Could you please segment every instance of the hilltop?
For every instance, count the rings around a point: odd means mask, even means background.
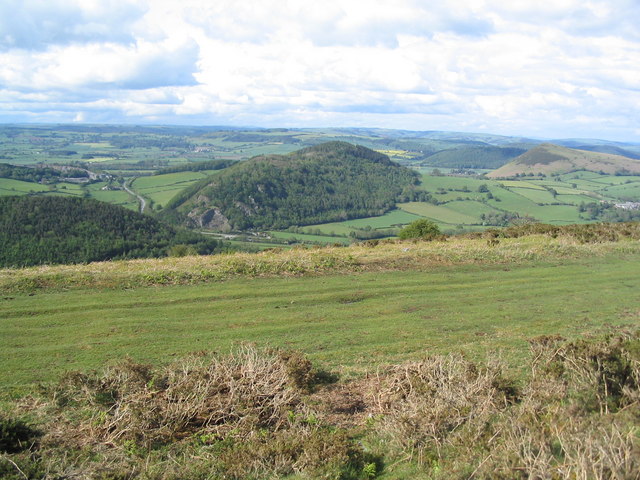
[[[78,263],[115,259],[161,257],[167,255],[173,247],[176,254],[182,249],[183,253],[212,253],[223,248],[222,243],[193,232],[179,230],[148,216],[117,206],[91,199],[49,196],[44,197],[26,196],[0,197],[0,266],[21,267],[45,264]]]
[[[640,161],[618,155],[568,148],[552,144],[546,143],[532,149],[517,157],[509,163],[486,175],[491,178],[511,177],[516,175],[537,174],[562,174],[582,170],[612,174],[625,173],[640,173]]]
[[[177,215],[188,225],[222,231],[262,228],[286,228],[293,225],[304,225],[380,215],[394,208],[400,194],[410,191],[418,182],[418,174],[391,161],[388,156],[362,146],[357,146],[344,142],[328,142],[284,155],[262,155],[232,166],[214,177],[210,177],[190,187],[173,199],[167,206],[165,216]]]

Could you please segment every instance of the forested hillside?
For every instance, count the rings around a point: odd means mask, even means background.
[[[254,228],[284,228],[294,225],[303,225],[370,216],[380,215],[393,208],[400,194],[407,195],[419,180],[417,174],[392,162],[387,156],[364,147],[341,142],[329,142],[285,155],[268,155],[255,157],[248,161],[230,167],[219,175],[194,185],[170,202],[166,209],[177,211],[185,221],[193,225],[221,230],[242,230]]]
[[[19,267],[43,264],[80,263],[113,259],[161,257],[171,253],[213,253],[225,247],[222,243],[193,232],[178,230],[154,219],[120,207],[90,199],[48,196],[44,197],[23,196],[19,197],[0,197],[0,267]]]
[[[440,151],[426,158],[426,162],[433,166],[452,168],[472,168],[493,169],[501,167],[516,157],[526,152],[525,148],[509,147],[483,146],[471,146],[473,147],[448,149]]]

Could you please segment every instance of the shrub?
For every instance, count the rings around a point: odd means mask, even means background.
[[[437,237],[441,234],[438,226],[433,222],[427,219],[418,219],[401,229],[398,235],[400,239],[414,239],[431,240]]]
[[[28,449],[35,440],[39,433],[20,419],[8,418],[4,416],[0,416],[0,453],[16,453]]]

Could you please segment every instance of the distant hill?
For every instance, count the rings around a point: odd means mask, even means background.
[[[222,243],[194,232],[178,230],[157,220],[121,207],[90,199],[81,198],[46,196],[0,197],[0,267],[23,267],[43,264],[82,263],[114,259],[163,257],[167,255],[172,247],[191,253],[212,253],[225,247]]]
[[[523,148],[487,146],[471,146],[473,147],[458,148],[443,150],[427,157],[425,162],[433,166],[449,168],[470,168],[493,169],[498,168],[527,151]]]
[[[257,228],[284,228],[294,225],[303,225],[379,215],[395,207],[395,202],[399,195],[418,183],[418,174],[394,163],[385,155],[361,146],[356,146],[343,142],[329,142],[296,151],[286,155],[262,155],[232,166],[215,176],[198,183],[182,192],[165,207],[164,215],[176,215],[189,225],[223,231]]]
[[[618,155],[573,149],[551,144],[545,143],[526,152],[507,164],[486,175],[491,178],[510,177],[520,174],[544,174],[565,173],[573,171],[584,170],[611,174],[622,173],[640,173],[640,161]]]
[[[630,149],[626,149],[615,146],[605,145],[580,145],[572,148],[579,150],[584,150],[596,152],[612,154],[634,159],[640,159],[640,154],[632,151]]]

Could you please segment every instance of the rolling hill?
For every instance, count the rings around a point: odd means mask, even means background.
[[[545,143],[526,152],[507,164],[486,175],[491,178],[500,178],[531,174],[562,174],[582,170],[611,174],[624,173],[640,173],[640,161],[618,155],[589,151],[568,148],[552,144]]]
[[[356,146],[343,142],[328,142],[284,155],[262,155],[232,166],[216,176],[197,183],[173,199],[166,207],[164,215],[175,215],[188,225],[222,231],[262,228],[285,228],[295,225],[303,225],[380,215],[395,207],[396,200],[401,193],[410,191],[419,181],[416,173],[393,162],[385,155],[361,146]]]

